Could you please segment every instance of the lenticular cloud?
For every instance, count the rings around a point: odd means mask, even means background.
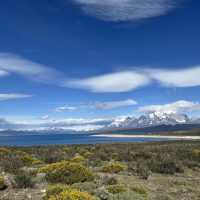
[[[94,16],[100,20],[117,22],[120,21],[136,21],[144,19],[158,16],[167,14],[171,10],[176,7],[176,3],[174,3],[178,1],[166,0],[72,0],[76,3],[79,4],[85,13],[89,15]]]

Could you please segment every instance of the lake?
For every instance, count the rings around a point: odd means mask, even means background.
[[[55,145],[68,144],[91,144],[102,143],[123,142],[140,142],[157,141],[166,140],[168,139],[152,138],[117,138],[101,137],[97,137],[93,136],[90,134],[38,134],[36,135],[8,135],[0,136],[0,146],[8,145],[11,146],[24,146],[45,145],[52,145],[57,144]]]

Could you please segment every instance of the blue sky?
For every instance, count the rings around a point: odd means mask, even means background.
[[[195,115],[199,114],[197,107],[200,97],[200,81],[199,77],[200,71],[200,60],[199,56],[200,48],[200,28],[199,24],[200,14],[200,2],[193,0],[179,0],[175,1],[169,0],[104,0],[100,2],[96,0],[45,0],[41,1],[25,0],[15,1],[7,0],[0,3],[0,118],[8,120],[46,119],[87,118],[106,118],[123,115],[138,115],[138,109],[145,106],[171,104],[178,101],[186,101],[191,104],[184,111],[191,112]]]

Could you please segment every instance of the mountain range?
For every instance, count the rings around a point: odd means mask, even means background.
[[[75,133],[79,132],[84,133],[100,131],[117,130],[131,130],[135,129],[136,130],[140,129],[143,133],[144,129],[148,131],[150,129],[155,130],[155,127],[158,127],[158,129],[164,131],[168,129],[185,130],[185,129],[200,128],[200,119],[189,118],[186,114],[182,114],[161,112],[150,112],[152,113],[147,113],[138,117],[134,117],[130,116],[122,117],[115,118],[103,121],[97,121],[85,123],[81,125],[77,125],[76,123],[67,124],[67,122],[45,122],[41,124],[35,124],[31,125],[23,124],[23,125],[23,129],[19,129],[22,125],[18,124],[12,124],[5,120],[0,120],[0,130],[1,134],[5,134],[9,133],[16,134],[20,133],[24,134],[25,133],[29,134],[34,133],[43,133],[47,134],[60,133]]]
[[[167,125],[186,124],[200,124],[200,119],[196,119],[190,118],[185,114],[169,113],[153,112],[142,115],[137,118],[135,117],[130,117],[120,118],[113,120],[113,122],[105,128],[108,128],[113,129],[118,128],[122,129],[125,128],[141,128],[157,126],[162,125]]]

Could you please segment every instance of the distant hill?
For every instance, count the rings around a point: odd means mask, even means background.
[[[102,132],[107,133],[111,133],[118,134],[116,133],[123,134],[173,134],[183,134],[185,133],[186,135],[190,133],[191,134],[196,135],[200,135],[200,124],[176,124],[174,125],[161,125],[148,127],[140,128],[115,128],[98,132],[98,133],[102,133]]]

